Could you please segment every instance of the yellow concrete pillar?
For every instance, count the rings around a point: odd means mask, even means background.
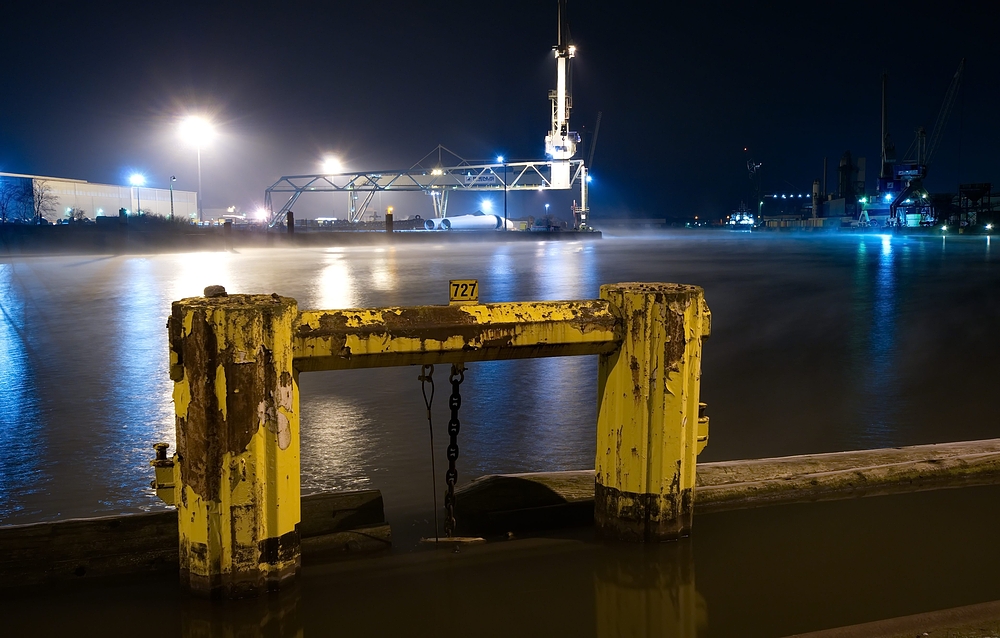
[[[210,286],[203,297],[174,302],[168,325],[170,341],[170,375],[173,380],[177,439],[175,501],[179,514],[181,581],[196,593],[241,597],[280,587],[293,580],[300,566],[299,520],[300,516],[299,403],[297,376],[292,366],[292,325],[298,314],[295,300],[274,295],[227,295],[221,286]]]
[[[605,537],[635,541],[672,540],[690,533],[698,446],[699,402],[702,339],[710,333],[710,314],[701,287],[673,284],[624,283],[601,286],[601,294],[621,315],[623,340],[619,349],[599,357],[597,452],[596,456],[595,521],[598,531]]]

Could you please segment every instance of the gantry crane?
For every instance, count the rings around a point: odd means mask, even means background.
[[[928,142],[927,135],[925,127],[919,127],[915,138],[909,149],[903,162],[895,165],[894,178],[902,181],[906,184],[893,199],[890,205],[889,222],[894,225],[903,225],[897,215],[898,207],[915,193],[923,189],[923,181],[927,174],[927,169],[942,138],[949,117],[960,88],[966,59],[962,58],[950,84],[938,113]],[[887,134],[884,130],[884,139]]]

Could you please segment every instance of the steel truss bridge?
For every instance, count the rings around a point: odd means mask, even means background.
[[[587,201],[587,188],[586,169],[583,160],[561,160],[526,161],[503,163],[470,163],[463,160],[458,165],[446,167],[436,166],[429,168],[417,165],[409,169],[356,172],[348,173],[283,176],[265,191],[265,207],[269,214],[269,226],[281,225],[300,196],[306,193],[330,193],[343,192],[349,194],[349,220],[354,223],[362,219],[377,192],[423,192],[431,196],[435,217],[446,217],[449,194],[454,191],[493,191],[564,190],[578,185],[582,196],[574,211],[578,217],[578,225],[586,225]],[[553,185],[552,173],[553,165],[570,164],[569,186]],[[276,211],[273,206],[274,194],[288,198]]]

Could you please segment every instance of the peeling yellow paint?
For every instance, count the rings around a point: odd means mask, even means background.
[[[186,419],[189,405],[191,400],[190,387],[187,379],[185,378],[178,382],[175,382],[172,394],[175,407],[175,413],[178,418]]]
[[[606,301],[527,302],[400,308],[304,311],[300,316],[294,333],[293,346],[296,367],[300,370],[318,370],[482,360],[508,358],[600,354],[614,349],[622,337],[616,332],[617,320]]]
[[[222,418],[226,420],[227,412],[227,396],[226,375],[224,366],[221,364],[217,366],[215,377],[215,391],[219,409],[222,414]]]
[[[696,466],[695,456],[708,437],[699,442],[698,411],[700,387],[701,337],[707,333],[703,291],[698,287],[667,284],[619,284],[602,286],[601,298],[610,302],[625,317],[620,348],[599,358],[596,476],[597,480],[595,515],[599,528],[607,535],[644,540],[682,535],[689,526]]]
[[[227,583],[245,585],[285,579],[297,569],[300,510],[299,371],[528,357],[600,354],[599,379],[597,483],[620,493],[659,499],[656,517],[674,518],[694,483],[694,455],[707,438],[707,421],[698,421],[701,338],[710,331],[710,317],[701,289],[667,284],[621,284],[603,287],[601,300],[335,310],[298,312],[293,299],[252,294],[175,301],[172,321],[182,321],[182,329],[172,333],[171,370],[180,449],[195,449],[207,456],[195,460],[178,456],[176,473],[182,564],[192,589],[206,591]],[[185,342],[193,338],[214,353],[198,351],[182,356]],[[618,508],[612,513],[623,520],[632,514]],[[209,459],[218,459],[219,466],[205,467]],[[199,485],[181,485],[181,476]],[[215,401],[204,400],[205,391],[214,394]]]
[[[183,318],[184,330],[174,335],[172,360],[184,373],[175,377],[174,394],[179,449],[198,450],[207,456],[198,459],[174,457],[182,571],[191,590],[207,594],[220,588],[232,595],[245,595],[251,591],[263,591],[294,576],[299,566],[300,477],[297,375],[292,366],[292,325],[298,314],[295,301],[278,297],[242,295],[208,299],[202,298],[187,299],[174,303],[173,318]],[[198,348],[214,342],[216,353],[197,353],[184,348],[186,341],[201,334]],[[270,353],[267,370],[245,366],[262,363],[259,354],[266,348]],[[204,464],[215,457],[220,465],[210,468]],[[197,387],[203,398],[196,401],[191,394]],[[182,475],[199,483],[182,485]],[[204,398],[205,391],[215,398],[210,404]],[[247,395],[254,404],[236,399]],[[211,370],[195,368],[210,362]],[[273,387],[264,387],[268,380],[276,381]],[[208,405],[218,405],[214,416]]]

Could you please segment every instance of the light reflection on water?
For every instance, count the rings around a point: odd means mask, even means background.
[[[0,523],[158,508],[148,487],[150,446],[157,440],[174,441],[165,324],[171,300],[200,294],[206,284],[224,284],[230,292],[277,292],[297,299],[301,309],[446,303],[448,278],[479,278],[482,301],[596,298],[601,283],[636,280],[693,283],[704,286],[713,314],[713,334],[705,346],[703,392],[713,422],[703,461],[995,437],[1000,425],[990,396],[1000,374],[995,365],[1000,349],[991,334],[1000,317],[1000,274],[993,268],[988,241],[974,237],[950,237],[947,255],[939,237],[797,236],[682,233],[595,242],[552,242],[257,251],[106,258],[40,258],[0,264],[0,408]],[[393,527],[427,535],[431,492],[428,434],[416,367],[301,375],[303,484],[305,491],[365,487],[381,488]],[[463,389],[460,482],[488,473],[593,467],[596,363],[593,357],[471,363]],[[439,490],[443,489],[449,369],[438,366],[434,418]],[[952,397],[963,397],[963,419],[955,420]]]
[[[116,444],[99,450],[94,460],[102,470],[96,478],[103,483],[107,496],[99,502],[112,511],[127,510],[134,500],[135,476],[147,470],[151,456],[151,439],[174,443],[172,396],[173,385],[166,373],[165,348],[165,313],[169,312],[170,299],[163,294],[163,287],[157,279],[157,265],[148,259],[137,258],[124,261],[118,275],[122,293],[118,298],[118,312],[113,328],[114,352],[109,354],[106,402],[101,407],[107,414],[107,420],[99,424],[93,435],[105,441],[114,440]]]
[[[200,296],[207,285],[220,285],[232,287],[230,265],[237,259],[232,254],[223,252],[216,253],[204,252],[160,256],[156,258],[157,268],[167,280],[167,299],[172,301],[195,296]]]
[[[314,296],[318,301],[319,307],[323,309],[338,309],[354,307],[357,305],[357,297],[354,291],[354,279],[350,271],[350,267],[345,255],[339,254],[324,255],[322,267],[317,278]]]
[[[25,499],[43,489],[50,478],[44,470],[44,458],[39,456],[38,451],[47,447],[44,441],[47,437],[39,413],[38,396],[35,380],[36,371],[31,364],[30,322],[26,313],[22,282],[14,264],[0,264],[0,522],[6,515],[33,516],[40,510],[26,511]]]
[[[866,447],[883,447],[890,444],[896,427],[894,411],[897,404],[899,379],[895,373],[895,333],[899,330],[898,321],[893,244],[891,236],[882,234],[873,280],[869,282],[871,266],[868,262],[866,238],[858,242],[858,270],[856,294],[864,296],[858,302],[860,312],[854,316],[853,330],[861,339],[854,351],[854,368],[861,386],[859,412],[862,420],[859,424]]]
[[[372,417],[355,398],[339,396],[318,396],[304,403],[302,419],[306,426],[302,429],[301,460],[303,466],[310,468],[310,472],[303,476],[302,485],[303,493],[343,490],[369,489],[373,487],[366,466],[378,464],[381,456],[377,453],[378,446],[373,446],[371,438],[374,431]],[[370,457],[364,455],[374,447],[377,452]]]

